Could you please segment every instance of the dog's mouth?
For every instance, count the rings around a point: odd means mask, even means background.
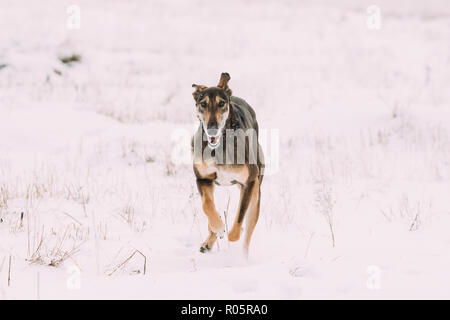
[[[208,136],[208,145],[212,148],[214,149],[215,148],[219,145],[220,141],[220,136]]]

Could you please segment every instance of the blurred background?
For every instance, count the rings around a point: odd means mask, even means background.
[[[47,1],[41,4],[2,0],[0,63],[9,67],[3,68],[1,78],[3,106],[14,96],[14,103],[19,103],[14,92],[7,94],[19,85],[26,88],[22,99],[61,101],[82,104],[114,117],[123,122],[143,122],[154,120],[184,122],[192,116],[191,83],[216,84],[221,71],[229,71],[236,95],[245,96],[266,118],[275,108],[282,119],[288,119],[293,110],[304,111],[329,107],[345,111],[347,105],[361,104],[360,110],[376,104],[389,110],[391,104],[425,104],[430,107],[443,105],[448,99],[448,90],[438,90],[438,84],[449,80],[445,67],[448,63],[448,20],[449,8],[444,0],[422,1],[379,1],[375,4],[381,9],[381,28],[373,31],[367,27],[367,9],[372,3],[365,1],[283,1],[232,1],[228,3],[197,1],[188,3],[181,1],[108,1],[91,2]],[[58,59],[76,54],[82,56],[82,62],[64,66]],[[72,4],[79,8],[79,28],[74,22],[78,12],[69,10]]]
[[[450,209],[446,199],[450,185],[450,89],[450,7],[446,0],[364,1],[145,1],[141,0],[45,1],[0,0],[0,278],[6,280],[7,267],[2,263],[12,257],[16,275],[11,286],[0,280],[1,298],[36,297],[36,272],[42,277],[41,297],[54,298],[128,297],[143,298],[204,298],[212,284],[217,290],[212,297],[257,298],[352,297],[450,297],[442,279],[448,279],[450,237],[447,231]],[[173,160],[173,150],[190,141],[177,138],[179,132],[191,132],[197,124],[191,84],[217,85],[221,71],[231,73],[230,88],[255,109],[261,130],[279,130],[279,171],[264,179],[260,220],[253,241],[250,265],[239,260],[239,244],[229,244],[223,239],[212,255],[200,256],[197,249],[208,233],[190,164],[180,164]],[[237,190],[218,189],[216,199],[218,210],[233,219],[237,203]],[[375,264],[384,275],[383,290],[370,290],[366,284],[366,268]],[[67,290],[65,268],[75,265],[86,279],[79,290]],[[142,256],[149,258],[145,281],[131,277],[143,273]],[[121,290],[126,284],[133,292]],[[127,260],[137,250],[142,253]]]

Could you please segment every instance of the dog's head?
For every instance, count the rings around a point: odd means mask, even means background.
[[[192,86],[196,89],[193,93],[193,96],[196,103],[198,117],[202,124],[203,129],[208,139],[208,143],[211,148],[216,148],[219,144],[221,135],[230,111],[230,99],[233,91],[228,86],[228,82],[230,79],[229,73],[222,73],[217,87],[209,87],[202,85],[193,84]]]

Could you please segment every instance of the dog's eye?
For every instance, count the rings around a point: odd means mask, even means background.
[[[206,108],[207,105],[206,102],[201,102],[201,104],[200,104],[202,108]]]
[[[220,101],[219,103],[219,107],[224,107],[225,103],[224,101]]]

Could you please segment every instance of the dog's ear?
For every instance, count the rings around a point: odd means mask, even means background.
[[[228,82],[230,79],[230,75],[227,73],[222,73],[220,78],[219,83],[217,86],[218,87],[225,90],[228,96],[231,97],[232,93],[232,91],[228,86]]]
[[[206,89],[207,89],[207,86],[203,85],[192,84],[192,87],[196,89],[193,93],[192,92],[195,102],[199,97],[200,93]]]

